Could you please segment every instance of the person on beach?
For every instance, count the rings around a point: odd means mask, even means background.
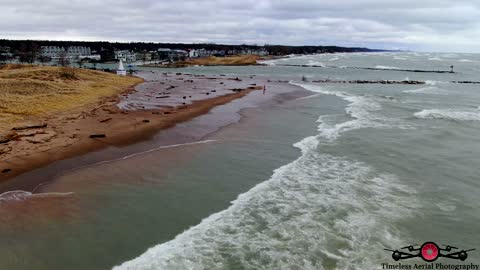
[[[266,85],[264,85],[263,94],[264,96],[266,92]]]

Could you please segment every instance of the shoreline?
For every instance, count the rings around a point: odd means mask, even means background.
[[[29,128],[23,131],[20,140],[11,141],[6,144],[11,150],[1,156],[2,162],[0,177],[0,183],[7,183],[11,180],[23,174],[42,168],[58,161],[76,157],[112,146],[119,147],[130,145],[138,142],[147,140],[162,130],[172,127],[179,123],[188,121],[199,116],[207,113],[214,108],[245,96],[253,91],[264,89],[260,86],[250,86],[236,89],[232,91],[219,91],[218,95],[210,98],[203,97],[197,100],[194,99],[187,104],[173,97],[169,98],[175,100],[177,106],[160,106],[160,108],[138,108],[132,111],[118,108],[121,101],[131,94],[145,96],[141,92],[142,88],[148,88],[146,81],[120,94],[103,100],[94,106],[47,117],[42,120],[39,128]],[[228,81],[234,81],[238,78],[201,78],[207,81],[222,80],[223,85]],[[188,88],[193,88],[182,80],[181,84]],[[213,90],[212,96],[218,94]],[[164,98],[158,100],[164,102]],[[91,138],[92,134],[96,138]]]
[[[271,60],[271,57],[264,57],[257,55],[235,55],[237,56],[232,56],[216,57],[214,56],[197,58],[166,64],[148,64],[140,65],[140,67],[161,68],[179,68],[195,66],[264,66],[257,61]]]

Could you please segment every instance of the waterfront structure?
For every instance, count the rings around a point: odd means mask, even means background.
[[[192,49],[188,51],[188,57],[191,58],[195,58],[199,57],[198,52],[197,50],[193,49]]]
[[[127,74],[126,70],[125,69],[123,64],[123,60],[121,59],[120,58],[119,65],[119,66],[117,70],[117,75],[124,76],[128,75]]]
[[[159,48],[157,51],[158,56],[159,60],[167,60],[171,59],[173,55],[173,51],[171,49],[167,48]]]
[[[181,50],[174,50],[167,48],[161,48],[157,50],[159,60],[163,60],[174,61],[185,60],[188,56],[189,58],[189,51]]]
[[[126,50],[117,50],[119,51],[115,51],[115,59],[117,60],[121,60],[124,62],[129,62],[127,63],[134,62],[137,60],[136,54],[137,53]]]
[[[42,46],[41,49],[41,55],[44,57],[56,58],[60,58],[63,55],[68,58],[75,59],[86,56],[91,56],[92,52],[90,47],[78,46],[70,46],[66,47],[60,46]]]
[[[151,61],[152,59],[152,53],[147,51],[143,51],[141,52],[137,52],[136,55],[136,59],[140,61]]]

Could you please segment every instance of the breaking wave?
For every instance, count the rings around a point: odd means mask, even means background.
[[[73,192],[65,193],[42,193],[34,194],[30,192],[24,191],[11,191],[0,194],[0,203],[3,202],[22,201],[34,198],[43,198],[62,197],[66,197],[74,194]]]
[[[450,109],[428,109],[415,113],[414,116],[421,119],[442,119],[462,121],[480,121],[480,111],[465,111]]]
[[[431,87],[426,87],[417,89],[405,90],[402,92],[405,93],[424,94],[433,94],[444,95],[448,95],[449,93],[449,91],[433,86]]]
[[[390,66],[386,66],[379,65],[375,66],[376,69],[380,69],[391,70],[397,70],[400,68]]]
[[[309,62],[305,65],[310,66],[319,66],[324,67],[325,65],[324,63],[317,61],[307,61]]]
[[[317,85],[291,83],[293,84],[302,87],[307,90],[318,93],[337,96],[349,102],[349,104],[346,109],[347,114],[352,118],[352,120],[340,123],[331,123],[330,119],[336,116],[328,115],[322,116],[318,119],[320,136],[328,142],[332,142],[337,139],[340,134],[348,131],[363,128],[390,128],[394,127],[399,128],[410,128],[406,125],[401,123],[399,119],[395,119],[387,118],[379,113],[382,108],[381,104],[377,101],[378,97],[370,96],[359,96],[351,95],[345,92],[327,90],[322,87]],[[385,99],[385,97],[380,98]]]
[[[373,269],[384,259],[383,247],[391,245],[399,245],[404,237],[394,224],[400,218],[410,215],[414,204],[413,190],[404,185],[393,175],[379,172],[365,163],[322,153],[319,148],[328,134],[320,116],[317,135],[306,138],[293,145],[301,150],[301,156],[294,161],[275,170],[271,178],[238,197],[230,207],[203,220],[200,224],[189,229],[168,242],[155,246],[137,258],[114,268],[115,270],[162,269],[348,269],[354,267],[361,269]],[[378,103],[371,103],[368,97],[352,96],[342,92],[329,91],[313,86],[298,84],[308,89],[315,89],[314,92],[335,95],[351,102],[346,110],[357,122],[348,128],[337,126],[336,137],[346,130],[376,125],[380,118],[373,113],[381,107]]]

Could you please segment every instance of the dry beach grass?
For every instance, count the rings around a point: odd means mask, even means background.
[[[133,77],[121,77],[114,74],[78,69],[72,70],[56,67],[8,66],[0,71],[0,183],[30,170],[42,167],[54,162],[111,146],[122,146],[148,139],[159,131],[209,112],[213,108],[242,97],[255,90],[260,90],[264,87],[240,79],[224,77],[215,78],[196,76],[191,74],[179,75],[156,73],[146,86],[136,88],[144,79]],[[131,110],[125,110],[118,106],[119,102],[126,100],[138,104],[137,96],[148,103],[169,104],[148,109],[142,106],[136,107]],[[163,99],[165,91],[169,91],[168,98]]]
[[[264,59],[257,55],[239,55],[237,56],[218,57],[214,56],[206,57],[190,59],[185,61],[176,62],[172,64],[163,65],[153,64],[149,64],[143,66],[147,67],[170,67],[175,68],[179,67],[196,66],[237,66],[256,65],[258,60]]]
[[[54,67],[23,65],[7,65],[0,68],[0,132],[10,129],[15,123],[29,118],[73,109],[98,102],[102,98],[118,94],[130,86],[141,82],[142,79],[134,77],[120,77],[113,74],[102,72],[82,69],[68,70],[58,67]],[[71,73],[74,72],[73,76],[65,76],[65,72]]]

